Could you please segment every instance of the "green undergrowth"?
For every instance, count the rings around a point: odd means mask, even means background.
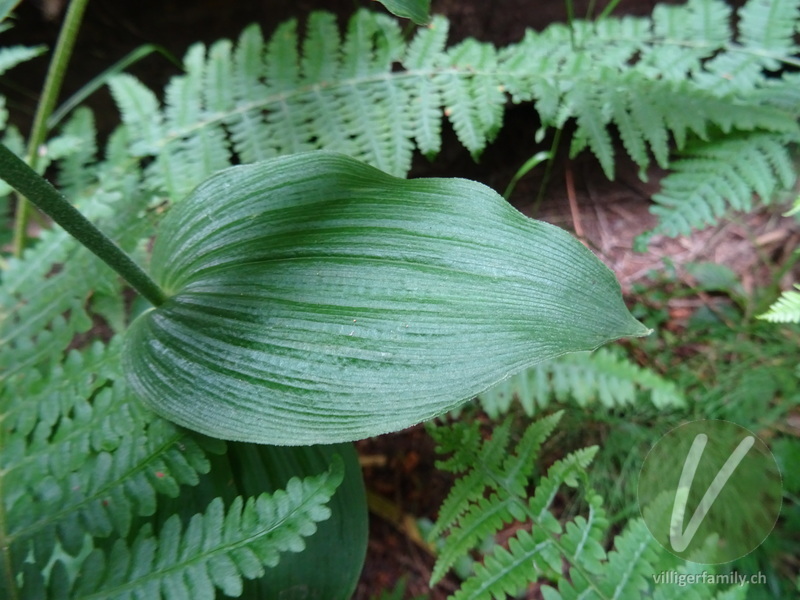
[[[267,35],[255,24],[235,39],[191,46],[180,73],[156,91],[126,72],[107,79],[119,112],[119,125],[101,143],[91,110],[81,106],[47,136],[36,165],[81,212],[148,270],[153,238],[168,213],[203,182],[224,168],[317,150],[340,153],[402,178],[408,174],[415,153],[434,158],[442,149],[445,119],[475,161],[498,135],[508,103],[524,104],[545,132],[561,131],[572,155],[590,151],[610,178],[624,152],[644,174],[653,164],[667,170],[651,208],[658,218],[653,234],[679,236],[764,204],[775,210],[796,185],[800,75],[796,35],[800,18],[797,0],[750,0],[737,10],[718,0],[692,0],[681,6],[657,5],[649,17],[608,17],[555,24],[502,48],[474,39],[451,45],[443,16],[416,28],[380,12],[358,10],[342,29],[329,12],[282,24]],[[748,295],[730,272],[700,264],[689,287],[669,269],[635,291],[633,314],[654,332],[647,338],[538,363],[482,393],[456,416],[428,426],[442,458],[439,468],[457,477],[430,533],[439,550],[430,586],[455,569],[462,583],[451,598],[684,598],[791,598],[797,592],[800,519],[797,346],[800,339],[796,292],[771,309],[783,271],[776,267],[771,284]],[[278,448],[218,440],[181,428],[149,410],[131,390],[121,358],[126,330],[148,307],[120,278],[60,228],[22,226],[21,253],[12,253],[16,197],[0,183],[0,598],[86,598],[351,597],[366,553],[366,503],[358,459],[351,445]],[[744,425],[768,442],[784,474],[784,508],[774,532],[757,550],[735,564],[706,566],[681,560],[658,545],[641,518],[634,490],[644,455],[665,432],[684,421],[721,418]],[[656,583],[655,573],[765,572],[769,585],[680,587]],[[2,142],[21,157],[27,144],[0,103]],[[0,72],[24,62],[42,49],[7,48],[0,52]],[[386,2],[398,14],[424,22],[427,2]],[[687,321],[676,321],[669,302],[677,297],[698,299]],[[403,598],[405,585],[373,592],[377,598]],[[460,301],[479,303],[481,294],[464,294]],[[0,3],[4,18],[15,3]]]

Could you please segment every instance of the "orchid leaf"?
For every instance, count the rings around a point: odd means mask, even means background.
[[[390,12],[397,16],[410,19],[420,25],[424,25],[429,20],[430,0],[379,0]]]
[[[589,250],[562,229],[524,217],[493,191],[478,183],[457,179],[399,179],[344,155],[319,152],[287,156],[225,170],[208,180],[166,216],[153,249],[153,275],[171,298],[137,318],[128,334],[125,357],[128,380],[139,396],[161,415],[191,429],[221,438],[279,445],[299,445],[347,441],[398,430],[449,411],[515,371],[568,352],[593,349],[611,340],[648,333],[626,310],[616,278]]]

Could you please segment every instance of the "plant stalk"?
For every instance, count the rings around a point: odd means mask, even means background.
[[[5,146],[0,143],[0,177],[34,204],[126,280],[131,286],[154,305],[159,306],[166,301],[167,295],[124,251],[72,206],[67,199],[48,182]]]
[[[69,4],[49,68],[42,93],[38,105],[28,143],[26,158],[29,165],[35,170],[38,160],[40,147],[44,142],[48,131],[47,122],[54,109],[59,96],[67,66],[71,56],[88,0],[72,0]],[[13,244],[14,255],[20,257],[24,249],[30,210],[29,204],[24,197],[18,197]]]

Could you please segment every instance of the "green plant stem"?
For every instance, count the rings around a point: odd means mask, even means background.
[[[531,216],[535,217],[537,213],[549,185],[553,166],[560,143],[561,136],[563,128],[556,129],[549,153],[551,158],[547,162],[540,187],[536,197],[531,207]]]
[[[620,2],[620,0],[612,0],[606,6],[596,20],[599,21],[609,17],[611,13],[615,10],[617,6]]]
[[[88,82],[64,102],[59,108],[54,110],[47,121],[47,128],[52,130],[73,110],[92,94],[108,82],[111,77],[125,70],[130,66],[154,53],[158,53],[180,69],[184,68],[181,61],[175,57],[166,49],[160,45],[146,44],[135,49]]]
[[[28,143],[26,158],[29,165],[35,170],[38,160],[39,148],[45,140],[48,131],[47,122],[55,107],[82,19],[88,0],[71,0],[66,14],[48,71],[43,90],[38,105]],[[13,245],[14,256],[20,257],[24,249],[30,208],[25,198],[18,197]]]
[[[119,274],[135,289],[155,306],[163,304],[168,297],[151,278],[118,246],[98,229],[76,209],[51,184],[38,174],[5,146],[0,143],[0,177],[21,194],[26,197],[40,209]]]
[[[575,22],[574,13],[574,9],[573,0],[566,0],[565,5],[567,16],[567,23],[569,28],[571,49],[575,50],[575,43],[574,20]]]

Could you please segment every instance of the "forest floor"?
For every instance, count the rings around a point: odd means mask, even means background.
[[[654,238],[646,253],[633,252],[634,239],[655,224],[649,209],[649,198],[657,189],[661,174],[654,168],[644,183],[633,166],[620,163],[614,182],[607,179],[591,155],[569,159],[563,151],[558,154],[546,182],[542,165],[520,181],[510,199],[521,211],[571,230],[602,258],[618,277],[628,300],[635,302],[635,285],[664,270],[665,259],[673,263],[679,276],[691,279],[681,268],[689,262],[706,261],[727,265],[739,275],[745,292],[764,284],[769,272],[765,263],[780,264],[800,241],[800,232],[794,220],[782,217],[776,209],[737,216],[688,238]],[[429,593],[427,585],[435,555],[420,534],[416,519],[433,518],[452,481],[436,469],[433,443],[422,427],[358,443],[371,509],[367,560],[355,600],[367,600],[405,580],[407,599],[419,596],[439,600],[454,590],[458,581],[451,576]],[[135,2],[96,0],[90,4],[65,86],[68,95],[134,48],[149,43],[159,44],[180,58],[191,43],[236,37],[246,25],[257,21],[267,34],[280,22],[293,16],[301,19],[313,10],[328,9],[344,18],[362,3],[352,0],[196,0],[143,0]],[[521,165],[540,148],[533,141],[538,124],[530,106],[511,106],[497,139],[476,163],[455,139],[452,131],[446,130],[442,153],[431,163],[418,156],[411,176],[463,176],[483,182],[501,193]],[[496,0],[490,1],[432,0],[433,11],[450,17],[453,42],[469,36],[501,45],[520,39],[526,27],[539,29],[567,17],[564,0]],[[27,0],[19,7],[16,26],[4,34],[6,43],[54,45],[58,30],[59,0]],[[9,95],[14,122],[26,133],[47,64],[43,57],[7,75],[0,91]],[[179,69],[160,55],[152,55],[129,69],[153,89],[160,89]],[[107,132],[117,123],[117,112],[107,92],[99,92],[89,100],[97,114],[99,128]],[[707,298],[691,297],[671,300],[667,309],[675,320],[685,319]],[[650,14],[655,3],[650,0],[622,0],[616,12],[639,15]],[[584,15],[588,2],[575,0],[575,15]],[[541,597],[532,588],[528,598]],[[544,185],[543,201],[536,202]]]

